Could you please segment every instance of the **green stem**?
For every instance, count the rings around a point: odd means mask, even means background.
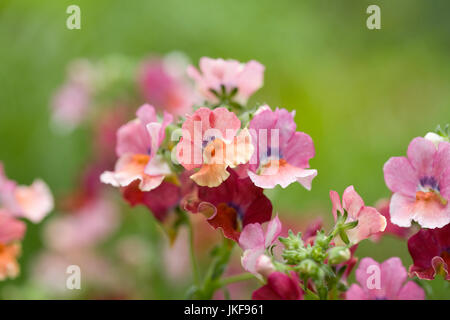
[[[216,287],[217,285],[217,289],[221,288],[230,284],[233,283],[249,280],[255,278],[253,274],[249,273],[244,273],[240,274],[223,278],[217,282]]]
[[[188,229],[189,231],[189,246],[191,265],[193,278],[194,282],[197,286],[200,284],[199,277],[199,273],[197,261],[195,254],[194,239],[194,233],[191,221],[188,216],[186,216]]]

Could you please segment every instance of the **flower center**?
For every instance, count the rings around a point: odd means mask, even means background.
[[[420,179],[420,183],[418,187],[418,191],[416,193],[416,201],[436,201],[444,206],[448,203],[447,199],[443,198],[440,193],[439,185],[437,181],[434,177],[430,176],[425,176]]]

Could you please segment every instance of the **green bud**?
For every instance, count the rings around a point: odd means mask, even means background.
[[[283,259],[285,259],[286,263],[291,265],[295,265],[299,263],[308,257],[308,252],[305,248],[302,248],[298,249],[285,249],[282,254]]]
[[[313,259],[318,262],[323,262],[326,256],[326,252],[324,251],[322,247],[318,246],[314,246],[312,249],[311,254],[312,259]]]
[[[297,268],[299,272],[303,275],[304,275],[315,278],[320,269],[318,264],[314,261],[310,259],[305,259],[299,264]]]
[[[329,263],[333,265],[334,265],[342,263],[349,260],[351,256],[351,254],[350,250],[346,247],[343,247],[339,246],[337,247],[332,248],[328,251]]]
[[[284,245],[286,249],[291,250],[302,249],[304,248],[304,244],[302,239],[301,238],[301,233],[298,233],[296,236],[290,229],[287,238],[279,237],[280,242]]]
[[[317,232],[314,244],[316,245],[314,246],[319,246],[324,249],[327,249],[329,245],[331,239],[327,236],[325,234],[323,230]]]

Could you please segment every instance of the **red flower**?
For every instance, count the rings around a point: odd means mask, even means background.
[[[267,284],[253,292],[252,297],[253,300],[303,300],[303,293],[299,285],[299,281],[297,275],[292,272],[291,277],[281,272],[276,271],[271,273],[268,278]]]
[[[450,223],[444,227],[439,229],[422,229],[408,240],[408,248],[414,263],[409,270],[410,276],[416,276],[422,279],[432,280],[439,273],[444,275],[446,280],[450,280],[449,268],[450,264]]]
[[[241,230],[248,224],[255,223],[263,223],[270,220],[272,212],[272,205],[270,201],[264,194],[262,188],[256,187],[249,178],[241,179],[238,176],[233,170],[229,169],[230,177],[223,182],[220,186],[214,188],[204,187],[197,187],[196,196],[189,198],[189,203],[185,204],[185,208],[193,213],[202,213],[208,217],[207,221],[215,229],[221,228],[225,237],[234,240],[238,242]]]

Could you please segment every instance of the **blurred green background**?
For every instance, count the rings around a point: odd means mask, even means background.
[[[405,154],[409,140],[434,129],[436,125],[450,122],[450,2],[417,0],[375,1],[355,0],[337,1],[327,0],[305,1],[210,1],[204,0],[182,1],[126,1],[122,0],[50,1],[1,0],[0,8],[0,160],[4,162],[8,176],[22,183],[30,184],[34,177],[41,177],[49,184],[56,197],[70,191],[89,154],[89,136],[85,130],[78,130],[68,136],[56,135],[49,126],[49,103],[52,93],[64,81],[66,64],[78,56],[96,60],[116,52],[138,60],[154,53],[164,54],[175,50],[185,52],[195,64],[201,56],[231,58],[243,61],[256,59],[266,66],[265,85],[252,99],[252,103],[263,103],[295,110],[299,129],[311,135],[316,147],[316,156],[310,164],[320,172],[310,193],[297,185],[268,192],[277,211],[306,216],[321,215],[328,222],[331,216],[328,192],[332,188],[340,193],[352,183],[369,205],[390,194],[384,183],[382,167],[389,157]],[[22,275],[16,280],[0,283],[4,297],[17,297],[27,285],[27,265],[32,262],[33,253],[41,248],[40,226],[30,225],[20,262],[23,267]],[[380,260],[399,255],[407,267],[411,262],[405,241],[385,237],[380,245],[365,241],[357,251],[360,257],[369,255]],[[81,6],[82,30],[67,30],[66,25],[66,9],[71,3]],[[381,30],[367,30],[366,25],[366,9],[371,3],[381,6]],[[137,209],[130,228],[138,225],[157,239],[154,222],[144,211]],[[441,282],[434,281],[433,298],[449,298]],[[170,291],[151,297],[162,298],[172,297]],[[12,287],[20,293],[11,294]]]

